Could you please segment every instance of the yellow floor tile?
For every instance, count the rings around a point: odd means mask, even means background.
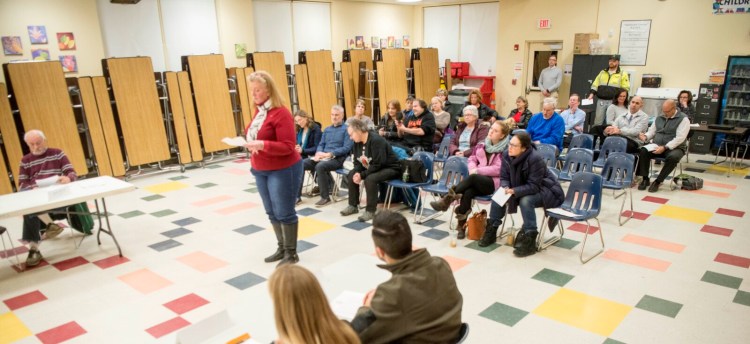
[[[32,335],[32,333],[18,317],[16,317],[14,313],[10,312],[4,314],[0,314],[0,330],[0,343],[11,343]]]
[[[743,169],[742,167],[744,166],[737,166],[730,172],[730,174],[738,176],[743,176],[747,175],[750,171],[746,165]],[[714,165],[708,168],[708,171],[724,173],[726,174],[729,169],[728,163],[727,165]]]
[[[183,189],[190,186],[187,184],[176,181],[171,182],[157,184],[146,187],[144,189],[153,193],[159,194],[167,192],[172,191]]]
[[[534,314],[551,319],[604,336],[609,336],[629,313],[633,307],[597,297],[592,296],[565,288],[561,288],[558,292],[553,295],[533,311]]]
[[[701,224],[707,224],[713,215],[713,213],[696,209],[672,206],[668,205],[663,205],[655,211],[653,215]]]
[[[337,227],[335,224],[333,224],[308,217],[299,217],[299,224],[298,239],[304,239],[315,235],[324,232],[331,230]]]

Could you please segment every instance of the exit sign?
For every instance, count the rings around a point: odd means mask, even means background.
[[[539,19],[538,22],[538,28],[541,29],[550,29],[551,27],[551,23],[550,19]]]

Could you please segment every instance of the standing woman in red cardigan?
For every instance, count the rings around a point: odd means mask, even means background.
[[[246,148],[251,152],[251,169],[266,212],[274,230],[278,244],[277,251],[265,259],[265,262],[281,261],[279,265],[298,262],[299,258],[296,252],[298,228],[298,219],[295,209],[296,194],[302,182],[303,167],[300,155],[295,151],[296,139],[295,128],[291,112],[283,105],[279,91],[270,75],[264,71],[256,71],[247,77],[257,111],[251,123],[246,129]]]

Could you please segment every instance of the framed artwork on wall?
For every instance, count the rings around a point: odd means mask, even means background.
[[[73,32],[64,32],[62,33],[56,33],[57,37],[58,47],[60,51],[67,50],[76,50],[76,44]]]
[[[48,40],[45,26],[29,25],[27,27],[30,40],[31,44],[47,44]]]
[[[1,40],[2,40],[3,51],[5,56],[12,55],[23,55],[22,43],[20,36],[2,36]]]
[[[75,55],[60,55],[59,59],[62,65],[63,71],[65,73],[79,72],[78,71],[77,60]]]
[[[50,60],[50,54],[48,49],[40,48],[38,49],[33,49],[31,50],[32,60],[37,61],[46,61]]]

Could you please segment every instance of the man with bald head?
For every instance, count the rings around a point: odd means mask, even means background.
[[[640,137],[640,135],[646,132],[648,127],[649,116],[641,110],[643,103],[642,97],[636,96],[631,99],[628,110],[625,114],[620,116],[615,119],[612,125],[606,127],[603,132],[604,136],[620,136],[627,139],[627,153],[636,154],[640,146],[644,144]]]
[[[565,122],[561,116],[554,111],[555,104],[553,99],[549,98],[545,100],[541,113],[535,114],[530,120],[527,126],[526,130],[535,144],[545,143],[554,145],[558,147],[558,152],[562,151],[563,147],[563,139],[565,131]]]
[[[649,151],[645,148],[641,148],[639,152],[638,175],[642,176],[643,180],[639,185],[638,189],[643,190],[647,188],[649,192],[657,192],[660,186],[668,175],[673,171],[683,156],[687,148],[686,141],[687,136],[690,130],[690,123],[688,117],[684,114],[677,111],[676,104],[674,100],[669,99],[664,102],[662,108],[662,115],[658,116],[645,134],[640,134],[639,137],[642,141],[656,144],[658,146],[653,151]],[[660,157],[665,159],[664,165],[655,181],[651,183],[649,177],[650,160],[656,157]]]
[[[70,161],[62,150],[48,147],[46,136],[39,130],[29,130],[24,136],[24,140],[29,149],[29,153],[22,157],[18,174],[19,188],[22,191],[30,190],[38,187],[37,181],[44,179],[55,177],[57,184],[67,184],[76,180],[77,176]],[[26,266],[36,266],[41,262],[42,256],[39,250],[39,245],[43,238],[50,239],[60,234],[63,229],[52,221],[45,213],[28,214],[23,216],[23,229],[22,240],[29,245],[29,252],[26,262]],[[65,207],[49,211],[57,213],[65,211]],[[44,215],[46,224],[41,220],[40,215]],[[51,216],[56,220],[59,216]]]

